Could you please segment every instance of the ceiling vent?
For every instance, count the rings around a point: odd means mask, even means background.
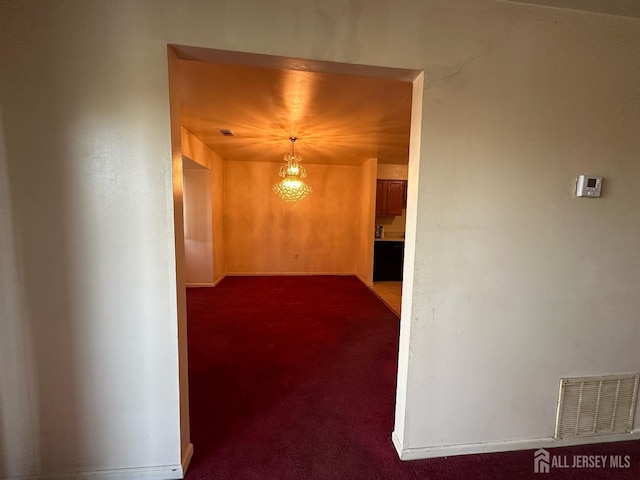
[[[221,135],[227,137],[236,137],[236,134],[230,129],[216,129],[216,133],[217,132]]]
[[[621,375],[562,379],[560,383],[556,429],[555,436],[560,439],[595,436],[630,433],[632,429],[638,386],[639,374]]]

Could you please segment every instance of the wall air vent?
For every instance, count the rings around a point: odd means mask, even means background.
[[[236,137],[236,134],[230,129],[216,129],[216,133],[217,132],[221,135],[227,137]]]
[[[640,373],[621,375],[561,379],[559,395],[555,436],[560,439],[595,436],[629,433],[632,429]]]

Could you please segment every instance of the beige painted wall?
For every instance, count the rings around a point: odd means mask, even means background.
[[[185,357],[182,276],[173,233],[182,222],[178,207],[174,212],[171,159],[181,163],[170,142],[166,43],[173,43],[312,59],[425,70],[424,88],[414,98],[424,110],[424,122],[413,137],[410,181],[395,443],[406,457],[557,445],[552,439],[559,377],[637,371],[640,360],[640,332],[638,328],[640,265],[634,260],[640,239],[640,198],[637,193],[640,110],[640,21],[487,0],[416,0],[329,4],[308,0],[273,5],[263,1],[87,1],[47,2],[23,0],[0,5],[1,185],[9,190],[0,201],[2,259],[0,317],[0,375],[13,388],[1,390],[0,472],[12,476],[70,472],[116,474],[122,478],[168,478],[180,471],[180,429],[179,354]],[[573,196],[574,178],[582,172],[605,176],[601,199],[578,199]],[[636,415],[634,435],[639,435],[640,415]]]
[[[181,139],[183,155],[207,168],[211,174],[211,215],[213,242],[213,283],[219,282],[226,273],[224,210],[224,198],[225,178],[224,161],[221,157],[211,150],[199,139],[185,129],[181,127]]]
[[[371,157],[359,167],[359,171],[357,219],[356,261],[355,270],[356,275],[365,283],[369,286],[373,284],[374,225],[376,193],[375,180],[377,164],[377,159]]]
[[[228,274],[279,274],[290,273],[311,274],[315,273],[340,274],[353,274],[357,231],[356,227],[358,198],[359,167],[314,165],[306,165],[308,175],[307,182],[313,189],[313,193],[296,204],[290,204],[279,199],[270,187],[280,179],[277,172],[282,163],[248,162],[227,162],[225,164],[225,179],[226,183],[225,206],[226,255]]]
[[[390,179],[407,180],[408,176],[408,165],[390,164],[381,164],[379,163],[377,167],[376,178],[381,179]]]
[[[402,215],[395,215],[375,216],[375,224],[384,225],[384,236],[390,236],[404,234],[406,229],[406,209],[402,209]]]

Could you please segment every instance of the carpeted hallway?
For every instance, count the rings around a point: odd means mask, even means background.
[[[610,454],[631,455],[632,467],[624,470],[563,470],[544,475],[533,474],[533,451],[466,456],[407,462],[399,461],[390,439],[393,424],[398,330],[399,320],[374,294],[354,277],[228,277],[215,288],[188,288],[188,322],[191,435],[195,453],[186,478],[190,480],[215,479],[470,479],[560,478],[573,479],[608,478],[637,479],[640,471],[639,442],[557,449],[566,454]]]

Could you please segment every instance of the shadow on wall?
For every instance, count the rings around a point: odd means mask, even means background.
[[[68,470],[74,468],[55,459],[82,456],[86,442],[80,422],[77,380],[79,365],[76,356],[78,348],[76,316],[70,299],[69,268],[74,251],[69,238],[69,209],[73,207],[74,194],[67,182],[69,175],[65,164],[55,160],[67,158],[63,147],[65,139],[50,130],[62,124],[52,85],[45,90],[38,85],[40,78],[51,77],[54,69],[52,60],[39,62],[37,70],[27,77],[5,79],[10,86],[1,90],[12,94],[1,97],[2,105],[7,107],[2,120],[2,142],[0,150],[0,206],[2,267],[0,271],[2,334],[0,338],[0,381],[3,386],[0,396],[0,451],[2,455],[0,473],[9,476]],[[29,133],[43,130],[50,133],[34,140]],[[79,291],[87,287],[77,284],[74,290]],[[30,102],[22,102],[28,94]]]
[[[74,336],[66,270],[70,253],[65,225],[68,194],[65,190],[63,165],[39,161],[43,158],[61,158],[58,144],[25,141],[3,142],[0,172],[3,233],[0,238],[3,254],[0,278],[2,301],[2,330],[0,354],[0,380],[3,386],[0,398],[1,411],[2,473],[8,475],[42,472],[42,468],[64,469],[64,465],[46,465],[49,461],[48,452],[63,451],[81,453],[84,442],[78,423],[75,379]],[[45,97],[36,101],[47,114],[23,109],[25,116],[21,119],[4,117],[3,131],[14,130],[9,138],[18,139],[21,124],[27,122],[37,126],[39,116],[50,117],[56,115]],[[21,158],[20,162],[8,165],[8,158]],[[9,99],[2,98],[3,104],[11,103]],[[43,118],[43,124],[51,118]]]
[[[22,303],[20,277],[16,263],[16,244],[12,220],[11,201],[9,187],[7,152],[5,146],[1,112],[0,113],[0,224],[2,228],[0,232],[0,329],[3,333],[0,337],[0,385],[4,386],[0,390],[0,476],[9,475],[8,458],[16,458],[15,445],[25,443],[21,433],[29,428],[24,422],[25,418],[17,416],[21,405],[26,405],[26,386],[23,380],[30,377],[29,373],[31,369],[20,360],[24,357],[29,358],[23,339],[25,335],[21,328],[25,325],[19,314]]]
[[[0,476],[29,475],[74,470],[72,461],[85,455],[87,442],[79,398],[78,377],[80,370],[88,368],[78,362],[80,320],[77,303],[89,287],[78,274],[72,287],[70,281],[76,247],[71,239],[70,210],[83,208],[71,184],[70,155],[64,146],[72,143],[63,133],[68,129],[69,111],[72,107],[59,101],[66,87],[59,82],[45,80],[57,78],[55,72],[61,67],[51,45],[43,42],[56,27],[48,16],[49,8],[43,8],[39,15],[33,15],[33,29],[40,33],[20,37],[20,46],[10,35],[17,27],[7,29],[2,37],[8,45],[2,52],[2,63],[14,66],[3,71],[0,87],[0,103],[3,109],[0,127],[0,257],[0,383],[3,387],[0,391]],[[29,69],[22,65],[24,52],[29,52]],[[8,11],[7,25],[20,13]]]
[[[2,253],[1,283],[3,296],[0,341],[2,471],[5,475],[22,476],[166,466],[168,472],[177,472],[180,460],[179,445],[175,319],[175,272],[170,201],[170,163],[168,159],[167,76],[149,74],[152,63],[137,48],[135,55],[124,55],[107,40],[116,38],[124,45],[140,34],[127,9],[114,9],[107,3],[70,6],[51,1],[34,10],[20,1],[2,10],[0,17],[0,100],[4,139],[0,192],[2,219],[0,238]],[[85,21],[89,18],[100,18],[100,36]],[[64,32],[58,27],[64,17]]]

